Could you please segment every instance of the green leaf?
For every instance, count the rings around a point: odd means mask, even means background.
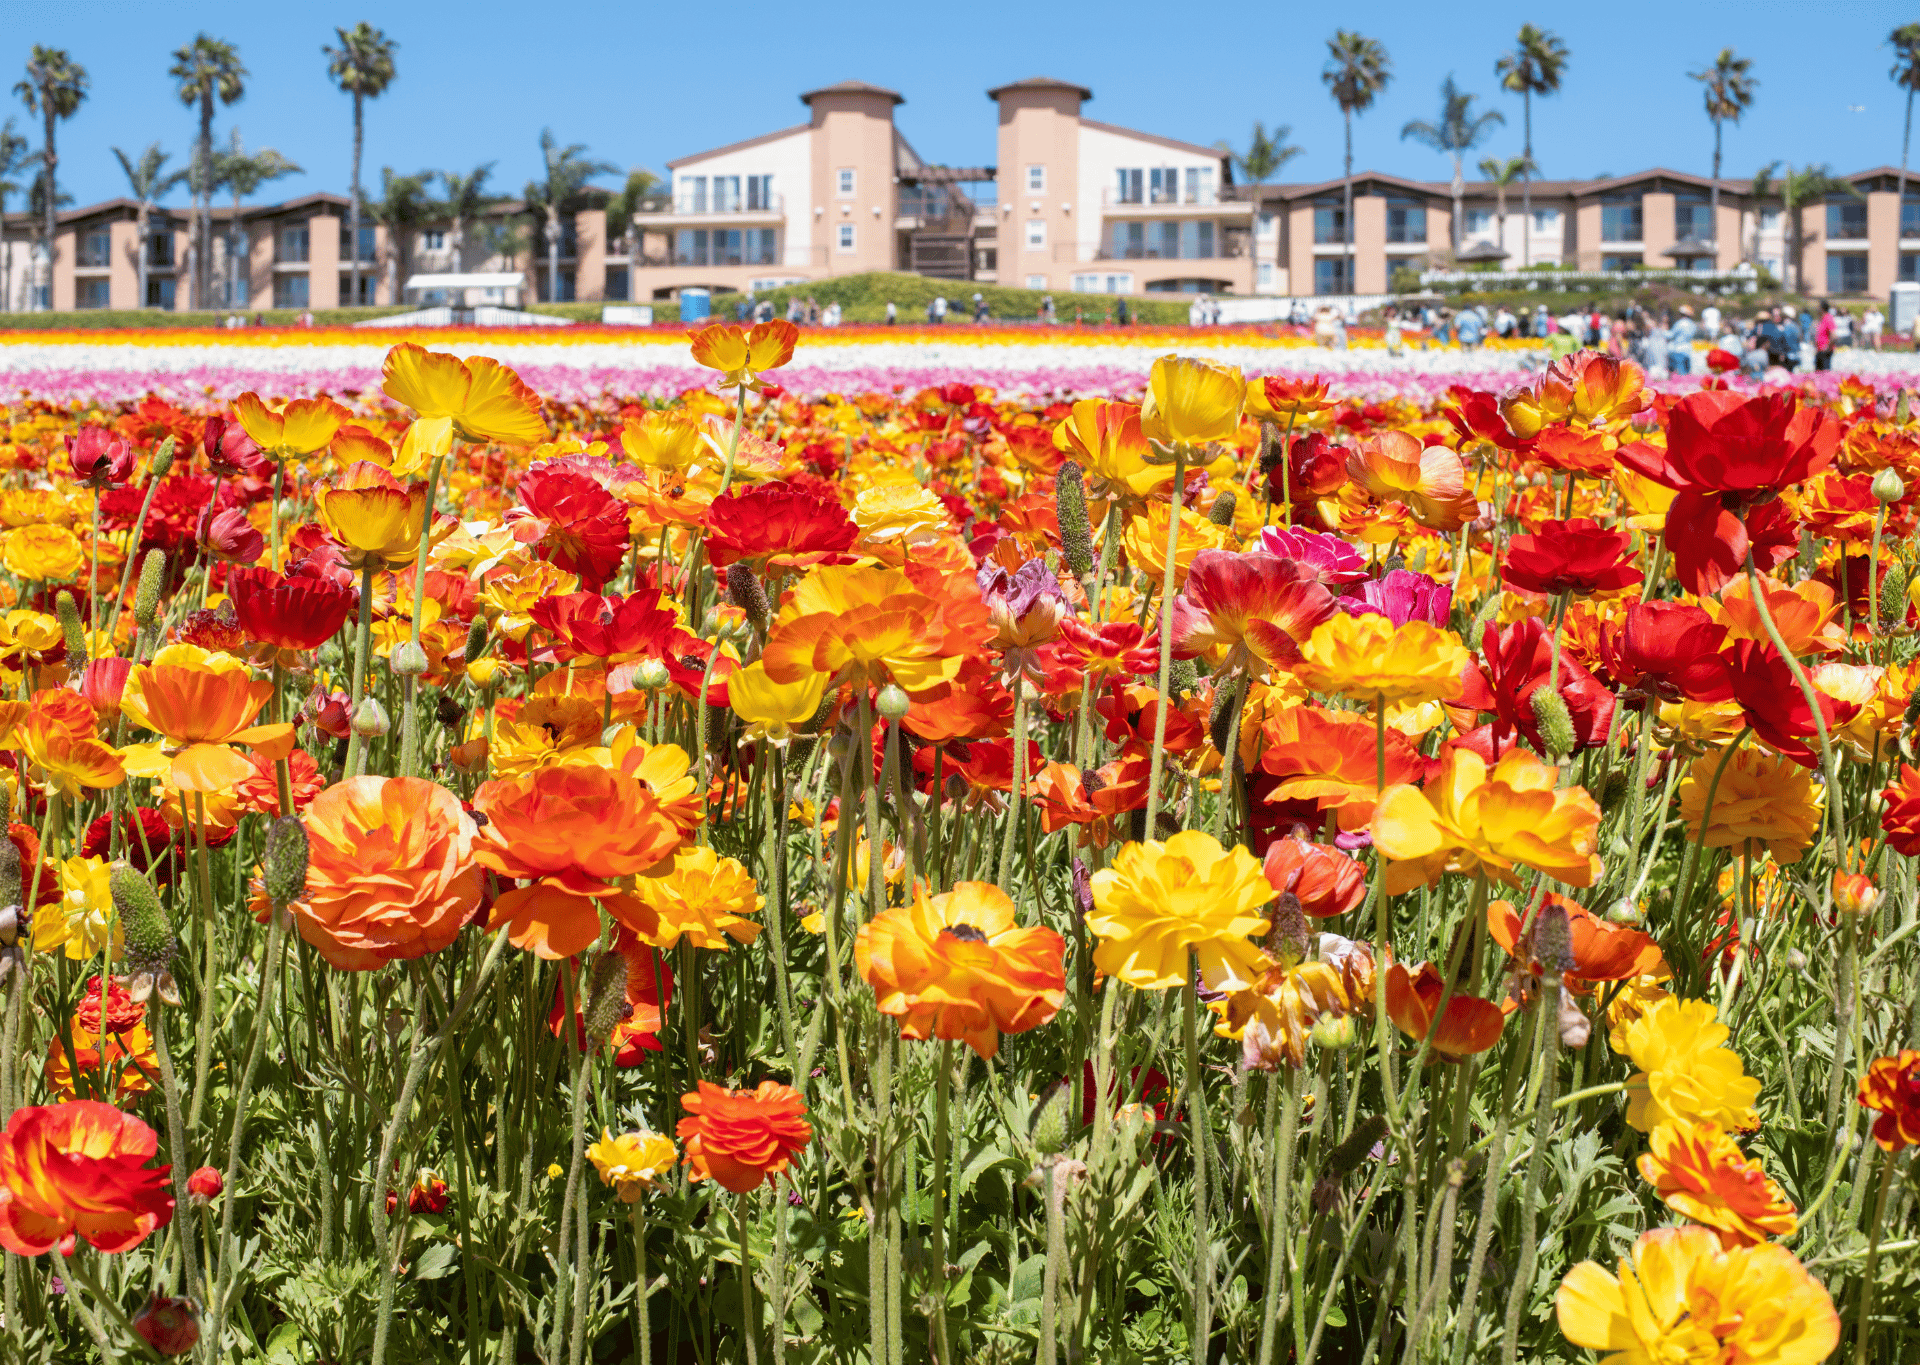
[[[413,1279],[425,1281],[443,1278],[451,1274],[457,1259],[458,1249],[453,1243],[435,1243],[415,1259],[413,1267]]]

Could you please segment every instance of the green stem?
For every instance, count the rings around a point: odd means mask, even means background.
[[[1883,1150],[1877,1184],[1874,1209],[1868,1233],[1869,1237],[1856,1320],[1856,1338],[1853,1359],[1855,1365],[1867,1365],[1870,1315],[1876,1287],[1875,1281],[1882,1228],[1890,1189],[1892,1172],[1897,1158],[1896,1150]]]
[[[1170,680],[1172,657],[1172,621],[1176,560],[1179,543],[1181,498],[1184,482],[1186,447],[1182,444],[1175,447],[1175,473],[1169,510],[1169,527],[1161,586],[1160,659],[1157,680],[1157,702],[1154,740],[1151,752],[1149,789],[1145,820],[1145,838],[1150,841],[1157,839],[1168,713],[1171,705]]]
[[[350,723],[360,704],[367,676],[371,642],[371,617],[375,564],[370,562],[362,568],[357,638],[347,708]],[[351,777],[362,775],[367,740],[354,729],[350,734],[344,776]]]
[[[1194,1268],[1192,1345],[1194,1365],[1207,1365],[1210,1331],[1210,1235],[1208,1225],[1208,1136],[1198,1050],[1196,965],[1190,953],[1188,964],[1188,979],[1183,995],[1183,1035],[1186,1065],[1186,1102],[1193,1163]]]

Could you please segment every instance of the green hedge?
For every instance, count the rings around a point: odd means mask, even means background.
[[[131,328],[223,328],[228,314],[214,311],[124,310],[102,309],[49,312],[0,312],[0,328],[19,330],[101,330]],[[371,307],[312,310],[316,326],[339,326],[410,311],[402,306]],[[286,327],[298,325],[302,310],[270,309],[245,312],[249,324],[256,315],[262,318],[267,326]]]

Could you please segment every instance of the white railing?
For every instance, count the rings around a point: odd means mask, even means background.
[[[707,196],[705,205],[697,204],[693,196],[687,195],[670,202],[664,202],[656,206],[641,206],[640,216],[678,216],[697,217],[714,216],[727,217],[757,215],[780,215],[784,213],[784,195],[777,193],[767,196],[768,202],[762,205],[749,207],[745,195],[726,207],[714,206],[712,195]]]
[[[1754,292],[1758,286],[1758,274],[1750,264],[1742,263],[1729,270],[1705,269],[1568,270],[1552,269],[1484,272],[1440,269],[1420,272],[1422,287],[1440,284],[1468,284],[1485,288],[1536,287],[1553,288],[1662,282],[1734,286],[1746,292]]]
[[[1297,306],[1304,310],[1304,319],[1309,321],[1318,309],[1329,307],[1348,317],[1396,302],[1400,296],[1389,293],[1374,294],[1341,294],[1288,296],[1216,297],[1214,301],[1219,309],[1220,321],[1232,323],[1268,322],[1290,322]]]

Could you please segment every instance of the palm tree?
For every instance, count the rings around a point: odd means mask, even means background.
[[[322,48],[328,60],[329,74],[343,92],[352,94],[354,127],[348,229],[350,248],[350,303],[358,303],[360,296],[360,264],[359,235],[362,201],[360,174],[363,148],[363,101],[380,96],[396,76],[394,53],[398,44],[363,21],[353,29],[335,28],[341,46]]]
[[[1920,23],[1907,23],[1893,30],[1888,40],[1897,54],[1890,74],[1897,87],[1906,90],[1906,106],[1898,189],[1898,201],[1903,215],[1914,96],[1920,88]]]
[[[216,183],[230,190],[233,201],[233,214],[230,225],[227,253],[228,264],[227,305],[230,309],[246,307],[245,298],[237,298],[240,292],[242,264],[246,255],[246,234],[240,221],[243,200],[257,192],[261,185],[288,175],[301,173],[303,169],[270,147],[253,153],[246,152],[239,128],[231,130],[229,149],[215,157],[214,174]]]
[[[1804,233],[1800,215],[1804,207],[1836,195],[1861,198],[1860,190],[1851,182],[1833,177],[1829,163],[1815,163],[1795,172],[1790,164],[1779,188],[1788,226],[1793,277],[1788,286],[1803,293],[1808,292],[1803,278]]]
[[[371,217],[387,229],[386,273],[388,281],[389,302],[401,302],[401,288],[410,271],[413,236],[418,224],[427,217],[433,205],[426,189],[436,173],[424,170],[412,175],[396,175],[390,167],[382,167],[382,195],[367,207]]]
[[[1464,181],[1464,155],[1488,136],[1494,126],[1504,124],[1504,116],[1494,109],[1477,115],[1471,109],[1477,96],[1459,91],[1450,74],[1441,85],[1442,108],[1437,123],[1414,119],[1402,127],[1402,140],[1411,138],[1451,157],[1453,163],[1452,192],[1452,249],[1458,256],[1463,217]]]
[[[1570,52],[1556,35],[1527,23],[1518,32],[1515,49],[1499,58],[1495,68],[1504,89],[1522,95],[1524,132],[1523,157],[1527,164],[1523,174],[1523,216],[1528,224],[1523,236],[1523,268],[1530,265],[1531,215],[1531,177],[1535,170],[1531,142],[1531,99],[1536,95],[1546,96],[1558,92]]]
[[[1506,186],[1530,172],[1531,164],[1525,156],[1503,159],[1491,157],[1480,160],[1477,170],[1495,187],[1497,210],[1499,221],[1499,246],[1504,253],[1505,205]],[[1530,231],[1530,215],[1528,221],[1529,227],[1523,231]]]
[[[1732,48],[1722,48],[1712,67],[1689,73],[1689,77],[1703,83],[1705,109],[1714,127],[1714,147],[1712,177],[1710,219],[1716,244],[1715,255],[1717,259],[1718,213],[1722,156],[1722,131],[1724,122],[1730,120],[1737,123],[1745,110],[1751,106],[1757,81],[1750,76],[1751,60],[1736,57]]]
[[[541,133],[540,144],[546,175],[544,180],[528,183],[525,194],[527,204],[541,215],[547,248],[547,302],[558,302],[558,268],[562,215],[576,207],[587,182],[598,176],[617,173],[618,168],[609,163],[586,159],[586,144],[559,145],[550,128]]]
[[[645,168],[629,169],[625,186],[609,202],[606,212],[607,229],[609,242],[617,238],[622,242],[624,254],[630,257],[634,254],[636,231],[634,216],[661,183],[659,177]]]
[[[1215,144],[1252,185],[1261,185],[1278,173],[1293,159],[1304,153],[1304,149],[1289,142],[1291,125],[1278,125],[1270,137],[1260,121],[1255,121],[1246,153],[1237,152],[1224,140]]]
[[[25,78],[14,86],[14,93],[21,98],[29,113],[43,117],[44,136],[41,179],[45,182],[37,194],[41,220],[40,229],[48,254],[48,307],[51,303],[51,285],[57,209],[59,198],[56,170],[58,162],[55,133],[57,120],[71,118],[87,96],[88,78],[85,69],[73,61],[66,50],[34,45],[27,63]]]
[[[451,222],[451,241],[452,269],[457,272],[462,269],[468,227],[491,202],[491,197],[485,194],[484,188],[496,163],[489,162],[464,175],[446,171],[437,173],[446,191],[445,206]]]
[[[1782,163],[1777,159],[1768,163],[1755,174],[1750,183],[1748,194],[1749,203],[1754,206],[1754,229],[1751,250],[1748,254],[1748,260],[1757,262],[1759,245],[1761,205],[1768,199],[1776,196],[1778,192],[1774,179],[1774,173]]]
[[[0,222],[4,222],[6,203],[9,196],[22,188],[13,177],[26,167],[32,156],[27,138],[15,132],[13,119],[10,115],[0,130]],[[11,242],[0,233],[0,311],[11,311],[10,283],[11,279]]]
[[[152,210],[160,199],[190,177],[190,171],[184,168],[166,172],[165,164],[170,158],[157,141],[148,145],[137,163],[118,147],[111,148],[127,179],[131,193],[137,202],[137,308],[147,307],[149,270],[148,243]]]
[[[201,32],[192,43],[173,52],[174,62],[168,73],[177,83],[177,94],[184,105],[198,105],[199,131],[192,159],[190,182],[195,201],[195,219],[191,247],[194,307],[207,308],[211,291],[211,201],[215,188],[212,124],[216,99],[229,107],[243,96],[247,72],[234,45]]]
[[[1352,31],[1340,30],[1328,42],[1330,57],[1321,77],[1342,110],[1345,128],[1343,235],[1345,242],[1345,277],[1349,290],[1353,285],[1352,179],[1353,164],[1352,123],[1354,114],[1365,111],[1391,80],[1391,63],[1382,43]]]

